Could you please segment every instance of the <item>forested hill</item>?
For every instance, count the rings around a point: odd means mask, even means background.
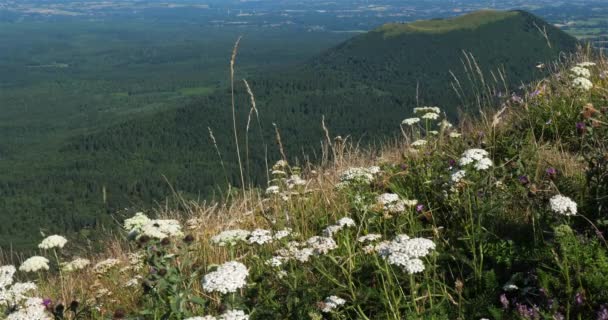
[[[452,91],[450,69],[466,88],[469,80],[463,71],[464,51],[473,54],[481,70],[503,69],[512,88],[508,90],[488,79],[488,86],[496,86],[496,94],[505,94],[522,83],[545,74],[534,66],[557,59],[561,53],[573,52],[576,40],[530,14],[522,12],[489,12],[485,11],[454,19],[387,25],[349,40],[302,65],[248,80],[255,95],[261,123],[252,118],[247,148],[245,144],[245,131],[250,105],[245,87],[239,78],[236,88],[237,116],[246,173],[253,183],[265,184],[264,152],[268,144],[269,162],[278,159],[273,122],[278,126],[288,156],[302,160],[304,153],[313,160],[317,159],[322,138],[321,119],[323,115],[332,135],[351,135],[366,142],[377,141],[394,132],[395,125],[408,116],[417,103],[438,105],[453,115],[464,106]],[[19,164],[13,173],[2,176],[0,186],[1,217],[0,240],[4,245],[19,239],[23,245],[40,237],[36,231],[43,225],[48,231],[57,229],[64,233],[110,220],[108,216],[126,208],[144,208],[164,199],[173,192],[167,181],[187,198],[205,198],[227,182],[239,186],[233,141],[229,90],[221,90],[183,108],[143,116],[98,132],[73,138],[51,157],[35,164]],[[226,169],[220,165],[216,150],[209,136],[209,127],[213,132]],[[546,30],[547,38],[539,31]],[[418,103],[415,95],[419,87]]]

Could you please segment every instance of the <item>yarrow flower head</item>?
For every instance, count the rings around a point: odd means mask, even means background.
[[[67,239],[62,236],[58,235],[52,235],[42,240],[42,242],[37,246],[41,249],[63,248],[68,241]]]
[[[426,106],[424,107],[418,107],[413,109],[414,113],[421,113],[419,114],[426,113],[434,113],[438,114],[441,112],[440,108],[436,107],[432,107]]]
[[[121,261],[117,259],[113,258],[109,258],[109,259],[104,260],[97,263],[93,268],[94,272],[98,273],[99,274],[104,274],[111,270],[113,268],[121,263]]]
[[[181,224],[177,220],[169,219],[150,219],[145,214],[138,212],[132,217],[124,220],[124,228],[129,231],[129,233],[139,238],[143,235],[153,238],[162,239],[169,237],[179,237],[183,236]]]
[[[357,241],[363,243],[368,242],[372,242],[378,240],[382,238],[382,235],[378,234],[366,234],[368,235],[360,236],[357,240]]]
[[[570,69],[571,72],[574,77],[578,77],[589,78],[591,77],[591,73],[590,72],[587,68],[579,66],[575,66]]]
[[[329,237],[313,236],[307,240],[307,244],[308,244],[315,254],[325,254],[332,250],[336,249],[337,248],[337,244],[336,243],[333,239]]]
[[[62,270],[66,272],[70,272],[83,269],[89,265],[90,265],[90,260],[81,258],[77,258],[72,261],[67,263],[63,263],[62,266]]]
[[[586,62],[582,62],[577,64],[578,67],[586,68],[596,66],[596,63],[587,61]]]
[[[416,147],[418,147],[423,146],[427,144],[427,141],[423,139],[418,139],[420,140],[417,140],[411,143],[411,146]]]
[[[466,175],[466,171],[462,170],[459,170],[451,175],[451,178],[452,182],[457,183],[459,183]]]
[[[12,265],[6,265],[1,267],[0,268],[0,289],[1,291],[4,287],[5,288],[13,283],[13,277],[16,271],[16,268]]]
[[[572,82],[572,86],[577,89],[583,90],[584,91],[588,91],[592,89],[593,88],[593,84],[589,79],[582,77],[577,77],[579,78],[575,78]]]
[[[430,112],[421,116],[422,119],[429,120],[437,120],[439,118],[439,114],[438,113]]]
[[[480,149],[469,149],[464,152],[459,160],[459,165],[464,166],[472,164],[476,170],[485,170],[494,165],[491,159],[489,159],[489,154],[486,150]]]
[[[363,183],[368,184],[372,182],[375,176],[380,172],[380,168],[376,166],[373,166],[368,168],[360,167],[356,167],[350,168],[344,171],[340,175],[340,181],[346,183]]]
[[[33,256],[24,261],[22,264],[19,268],[20,271],[27,272],[37,272],[41,270],[49,270],[49,261],[47,258],[40,256]]]
[[[559,214],[567,216],[577,215],[577,203],[568,197],[561,195],[554,195],[550,200],[550,204],[552,211]]]
[[[211,242],[216,245],[221,246],[234,245],[241,241],[246,241],[250,234],[250,232],[246,230],[238,229],[232,230],[226,230],[211,238]]]
[[[415,124],[420,122],[420,118],[416,117],[412,117],[414,118],[408,118],[403,120],[402,123],[403,125],[407,125],[411,126]]]
[[[274,241],[273,240],[273,239],[271,231],[263,229],[255,229],[255,230],[251,232],[248,238],[248,242],[251,244],[260,244],[260,245]]]
[[[340,219],[339,219],[335,225],[331,225],[324,229],[324,235],[327,237],[332,237],[335,233],[348,227],[353,227],[356,225],[353,219],[352,219],[348,217],[344,217]]]
[[[406,235],[397,235],[394,240],[380,243],[376,246],[376,250],[380,256],[387,260],[391,264],[402,267],[407,273],[412,274],[418,273],[424,271],[425,267],[423,261],[419,259],[426,256],[436,247],[434,242],[428,239],[422,238],[410,238]]]
[[[321,308],[320,308],[322,312],[327,313],[331,312],[340,306],[345,304],[346,300],[343,299],[336,296],[329,296],[320,304]]]
[[[211,272],[204,276],[202,284],[203,289],[208,292],[218,292],[224,294],[229,293],[233,293],[242,288],[247,284],[246,279],[249,273],[247,267],[242,263],[235,261],[230,261],[219,266],[216,271]]]

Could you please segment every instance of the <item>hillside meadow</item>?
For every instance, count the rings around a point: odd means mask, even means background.
[[[0,268],[0,307],[7,319],[445,319],[608,319],[606,213],[608,180],[607,61],[589,50],[582,50],[563,63],[548,66],[550,75],[528,85],[522,94],[503,96],[498,104],[480,104],[478,115],[463,116],[458,124],[447,121],[441,106],[419,106],[406,118],[385,123],[400,134],[377,148],[362,148],[345,137],[337,137],[326,130],[323,144],[327,160],[318,165],[306,164],[295,166],[281,157],[272,160],[269,188],[227,192],[223,201],[203,203],[183,200],[180,211],[161,206],[119,221],[124,230],[106,235],[106,250],[101,253],[83,253],[72,240],[56,234],[43,239],[35,255]]]

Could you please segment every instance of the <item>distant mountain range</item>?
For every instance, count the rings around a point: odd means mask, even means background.
[[[459,111],[470,112],[475,104],[460,100],[454,90],[453,83],[459,78],[461,90],[474,90],[480,86],[479,74],[469,75],[464,68],[483,70],[486,89],[497,96],[507,94],[522,83],[544,76],[545,71],[537,69],[536,65],[553,61],[577,49],[575,39],[537,17],[522,11],[499,12],[481,11],[454,19],[421,21],[408,24],[389,24],[351,39],[298,66],[248,80],[255,95],[260,122],[252,118],[246,147],[245,135],[250,109],[249,97],[241,80],[236,85],[237,120],[248,182],[264,186],[266,181],[266,155],[270,162],[279,159],[273,124],[279,129],[286,152],[292,162],[319,159],[320,141],[324,138],[320,120],[324,116],[332,135],[351,136],[365,143],[378,142],[397,132],[402,119],[411,115],[412,109],[418,105],[438,105],[452,117],[456,117]],[[24,240],[42,225],[76,231],[85,226],[93,226],[125,207],[152,207],[173,192],[167,181],[187,198],[205,198],[228,183],[239,186],[233,140],[229,89],[202,98],[186,107],[143,116],[95,133],[72,138],[56,153],[62,163],[48,166],[39,163],[33,170],[0,177],[0,240],[4,245],[18,237]],[[224,172],[209,134],[209,128],[213,131],[216,142],[226,166]],[[505,77],[507,88],[503,85],[500,73]]]

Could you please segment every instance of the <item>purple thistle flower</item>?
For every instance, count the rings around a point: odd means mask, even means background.
[[[454,167],[456,164],[456,160],[452,159],[451,158],[448,162],[448,163],[450,167]]]
[[[47,308],[49,308],[52,303],[52,300],[49,298],[44,298],[42,304]]]
[[[518,179],[521,184],[526,185],[530,182],[528,177],[524,175],[521,176],[520,175]]]
[[[553,168],[554,167],[550,167],[545,170],[547,171],[545,171],[548,176],[552,177],[557,175],[557,169]]]
[[[424,209],[424,205],[422,204],[418,204],[416,207],[416,211],[418,212],[422,212]]]
[[[582,134],[586,132],[586,126],[584,122],[577,122],[576,125],[577,132],[580,134]]]
[[[510,303],[506,295],[504,293],[500,295],[500,303],[502,304],[503,308],[504,309],[508,309]]]

